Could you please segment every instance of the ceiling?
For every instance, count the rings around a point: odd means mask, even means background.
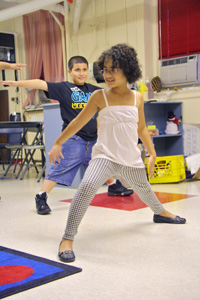
[[[0,0],[0,22],[4,21],[20,16],[42,9],[48,9],[52,11],[62,13],[64,16],[64,10],[65,10],[67,6],[67,2],[62,2],[58,0]],[[77,2],[81,2],[83,0],[77,0]]]
[[[0,10],[12,7],[17,5],[20,4],[27,2],[29,2],[29,0],[0,0]]]

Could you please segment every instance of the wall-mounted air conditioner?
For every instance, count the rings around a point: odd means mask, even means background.
[[[162,84],[163,87],[167,87],[185,85],[196,84],[200,84],[200,54],[194,54],[196,55],[192,55],[163,60],[161,62],[161,69],[160,76]]]

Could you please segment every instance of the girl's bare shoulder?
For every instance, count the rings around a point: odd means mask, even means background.
[[[142,94],[140,92],[136,91],[137,106],[138,108],[142,107],[140,106],[143,105],[144,102]]]
[[[93,99],[99,108],[101,109],[105,106],[104,103],[105,102],[104,99],[102,89],[98,90],[96,90],[96,91],[92,93]]]
[[[99,90],[95,90],[92,94],[92,97],[96,99],[98,99],[102,97],[103,96],[102,91],[102,89],[97,89]]]

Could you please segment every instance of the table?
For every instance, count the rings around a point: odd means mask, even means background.
[[[9,121],[7,122],[0,122],[0,134],[8,134],[10,133],[6,130],[8,129],[12,129],[23,128],[24,130],[24,132],[22,136],[22,143],[23,143],[27,144],[26,137],[27,131],[36,132],[34,139],[36,139],[43,129],[43,122],[39,122],[35,121],[34,122],[30,121],[31,122],[13,121]],[[12,131],[9,132],[12,133]]]
[[[8,121],[6,122],[0,122],[0,129],[0,134],[4,133],[4,130],[1,130],[1,129],[18,128],[25,128],[23,129],[27,130],[31,128],[36,129],[40,131],[41,130],[43,126],[43,122],[33,121],[24,122],[22,121]]]

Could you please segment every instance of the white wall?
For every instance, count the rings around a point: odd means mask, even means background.
[[[101,53],[101,52],[115,44],[120,43],[127,43],[134,47],[138,54],[139,60],[142,67],[144,81],[148,77],[152,78],[154,74],[157,75],[157,59],[158,55],[157,46],[157,35],[154,34],[154,29],[157,24],[156,14],[157,8],[157,1],[151,0],[83,0],[82,3],[80,26],[77,34],[73,34],[71,29],[73,25],[69,23],[67,32],[69,40],[71,44],[68,53],[68,58],[73,55],[80,54],[86,57],[91,62],[95,61]]]

